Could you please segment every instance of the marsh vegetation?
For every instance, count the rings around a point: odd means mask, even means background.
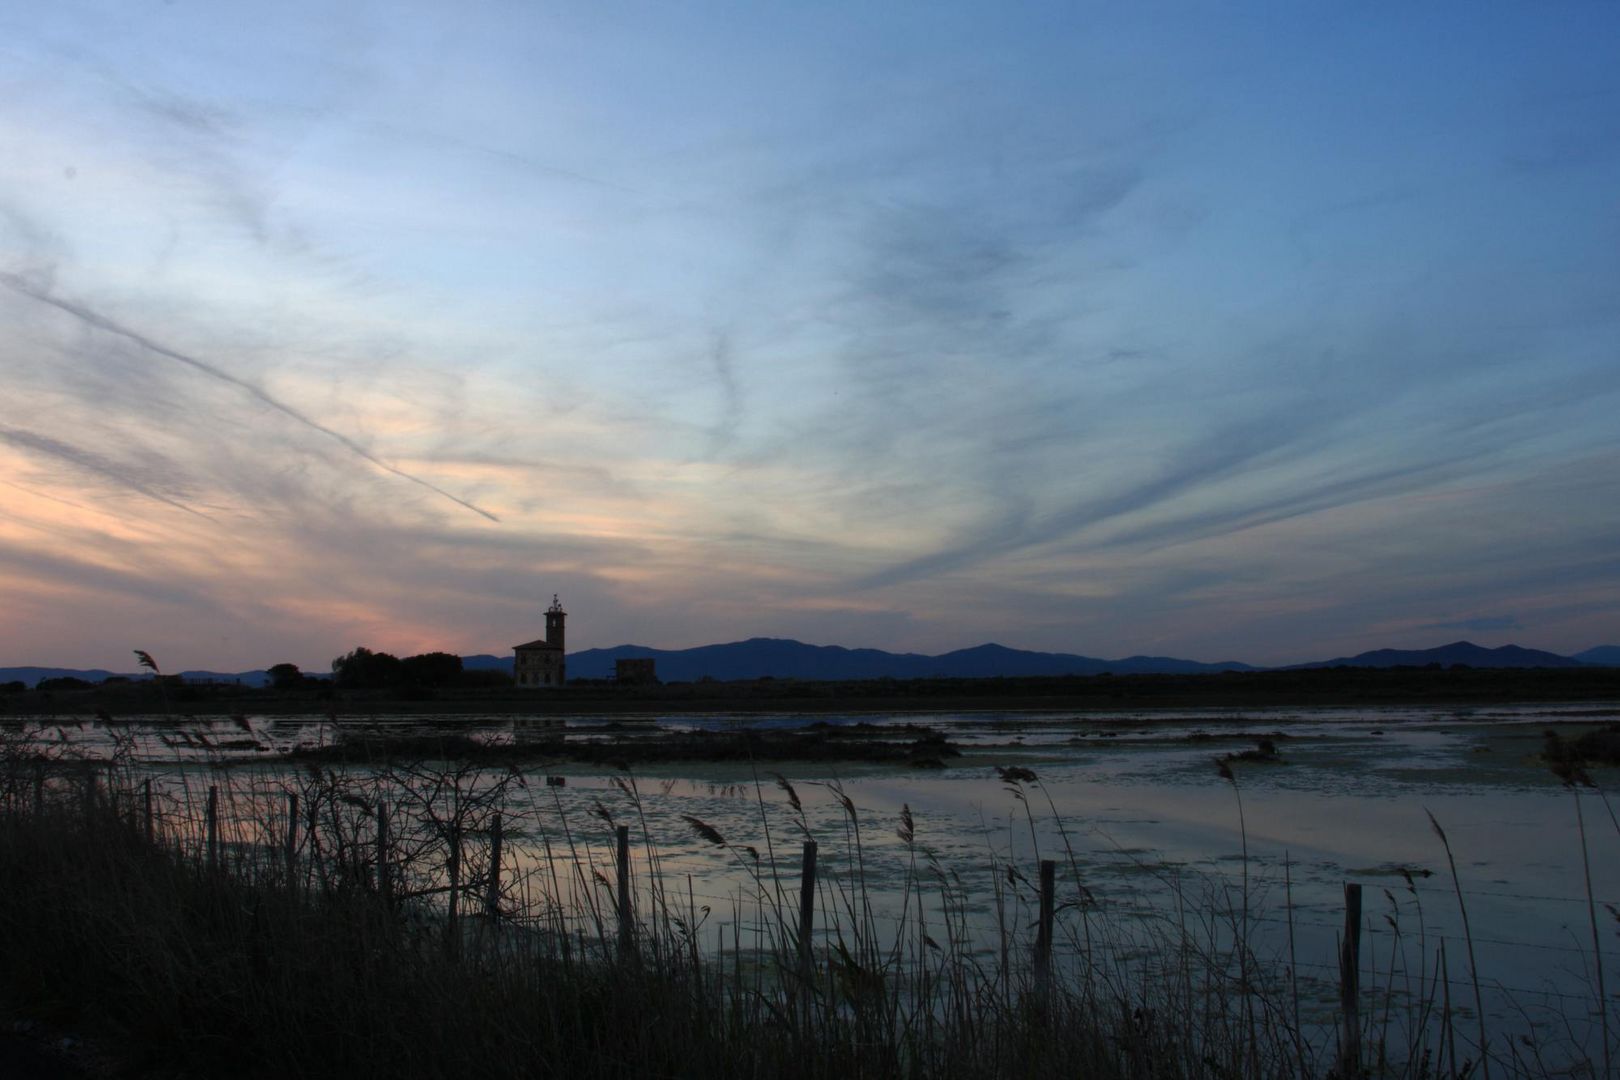
[[[964,752],[941,773],[892,762],[581,765],[527,743],[526,757],[478,759],[353,729],[341,740],[372,753],[295,762],[279,756],[310,737],[247,716],[187,726],[39,725],[9,728],[0,803],[7,996],[15,1006],[102,1032],[135,1063],[197,1072],[510,1076],[555,1069],[583,1075],[1322,1076],[1603,1075],[1612,1049],[1614,1003],[1602,976],[1616,949],[1612,859],[1620,838],[1601,788],[1563,788],[1546,763],[1575,756],[1604,717],[1330,719],[1192,716],[1111,723],[1038,715],[930,719]],[[1362,821],[1334,861],[1289,828],[1315,816],[1296,791],[1362,785],[1386,804],[1393,776],[1422,789],[1445,841],[1420,816],[1407,836]],[[1568,844],[1573,860],[1536,878],[1506,879],[1482,860],[1470,782],[1500,805],[1535,806],[1542,847]],[[1344,881],[1365,887],[1351,1009],[1345,1007]],[[515,747],[522,733],[493,723],[478,738]],[[1544,934],[1513,919],[1540,911]],[[1587,779],[1604,782],[1602,767],[1581,757]]]

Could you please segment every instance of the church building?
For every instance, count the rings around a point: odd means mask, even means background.
[[[544,688],[559,688],[565,684],[566,676],[565,654],[565,613],[555,593],[552,606],[546,611],[546,638],[514,646],[514,680],[517,687]]]

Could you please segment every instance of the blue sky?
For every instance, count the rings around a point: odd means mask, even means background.
[[[570,644],[685,646],[758,635],[931,652],[984,642],[1114,657],[1139,652],[1275,663],[1463,638],[1573,651],[1616,640],[1620,576],[1620,4],[341,5],[179,3],[0,5],[0,599],[5,662],[119,665],[138,646],[177,667],[318,666],[357,643],[398,651],[497,651],[533,636],[553,591],[572,611]]]

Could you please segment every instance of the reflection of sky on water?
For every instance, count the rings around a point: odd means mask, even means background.
[[[872,765],[783,764],[754,769],[738,764],[676,763],[637,769],[640,812],[604,769],[563,762],[529,768],[531,816],[511,837],[519,858],[533,866],[542,830],[563,851],[559,807],[592,866],[609,869],[608,827],[590,814],[597,800],[640,839],[645,828],[677,893],[688,887],[719,926],[753,903],[748,865],[768,875],[772,848],[784,879],[796,876],[801,839],[775,772],[796,786],[810,831],[821,844],[823,904],[835,904],[855,872],[854,831],[829,783],[840,783],[857,810],[866,881],[883,919],[895,915],[909,863],[896,831],[903,805],[911,808],[922,874],[938,906],[935,865],[967,887],[969,923],[988,940],[994,933],[992,876],[1011,864],[1034,880],[1036,854],[1059,859],[1060,900],[1086,889],[1106,914],[1163,919],[1180,904],[1235,911],[1242,866],[1237,794],[1243,801],[1257,942],[1275,955],[1286,941],[1289,888],[1301,971],[1330,989],[1346,880],[1365,885],[1366,959],[1384,971],[1433,962],[1435,945],[1445,936],[1452,975],[1466,978],[1465,949],[1445,855],[1424,811],[1432,812],[1450,837],[1472,923],[1482,977],[1528,1006],[1527,992],[1549,989],[1590,1005],[1591,940],[1572,797],[1534,759],[1546,724],[1613,721],[1620,709],[1492,708],[1488,710],[1250,710],[1070,717],[1021,713],[673,718],[573,718],[570,737],[608,738],[675,728],[787,727],[818,723],[922,723],[944,729],[964,752],[941,772]],[[66,755],[103,755],[118,737],[155,763],[264,757],[255,744],[278,749],[333,741],[341,730],[329,721],[213,718],[176,728],[107,728],[94,722],[43,725],[34,734]],[[1598,797],[1583,795],[1596,897],[1620,904],[1620,836]],[[1253,747],[1260,737],[1275,737],[1281,763],[1236,762],[1239,792],[1216,775],[1215,757]],[[443,727],[494,740],[524,737],[509,718],[440,718]],[[1040,780],[1013,793],[994,770],[1011,764],[1033,769]],[[699,840],[682,815],[700,818],[737,846],[720,850]],[[1620,953],[1613,922],[1600,907],[1606,949]],[[549,772],[567,775],[567,787],[546,790],[538,779]],[[374,730],[421,730],[414,725],[361,725]],[[1397,870],[1419,872],[1413,892]],[[1557,1014],[1585,1014],[1579,1003]]]

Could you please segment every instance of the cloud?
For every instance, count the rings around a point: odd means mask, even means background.
[[[1485,631],[1516,630],[1523,629],[1524,625],[1517,616],[1511,615],[1484,616],[1451,621],[1438,621],[1427,624],[1424,628],[1439,630]]]
[[[53,602],[75,611],[94,611],[94,604],[110,595],[161,606],[170,611],[188,611],[197,616],[217,611],[206,583],[199,589],[193,581],[110,566],[94,559],[45,551],[36,545],[25,545],[0,539],[0,566],[10,572],[0,576],[0,580],[25,580],[29,592],[44,591]]]
[[[1112,492],[1087,495],[1045,513],[993,514],[990,520],[938,551],[895,565],[865,579],[862,583],[869,587],[882,587],[974,565],[984,560],[1065,539],[1080,530],[1096,530],[1121,519],[1164,506],[1200,487],[1232,478],[1246,468],[1265,462],[1298,440],[1309,428],[1302,418],[1264,417],[1232,423],[1175,449],[1167,464],[1147,476],[1125,478]]]
[[[718,416],[710,432],[710,456],[735,442],[744,418],[743,399],[733,359],[731,336],[728,331],[716,332],[710,352],[713,374],[720,398]]]
[[[349,437],[313,419],[259,387],[216,366],[170,348],[116,322],[80,303],[60,298],[39,289],[22,276],[0,270],[0,284],[14,292],[55,308],[79,320],[90,327],[126,340],[151,353],[185,366],[239,390],[250,397],[333,441],[355,456],[385,472],[420,486],[492,522],[500,522],[496,515],[421,478],[387,463]]]
[[[146,497],[189,514],[205,518],[209,516],[182,501],[180,497],[185,494],[184,485],[177,483],[175,477],[179,471],[170,462],[152,461],[132,464],[113,460],[90,449],[72,445],[42,434],[0,426],[0,441],[65,463],[72,467],[136,492]]]

